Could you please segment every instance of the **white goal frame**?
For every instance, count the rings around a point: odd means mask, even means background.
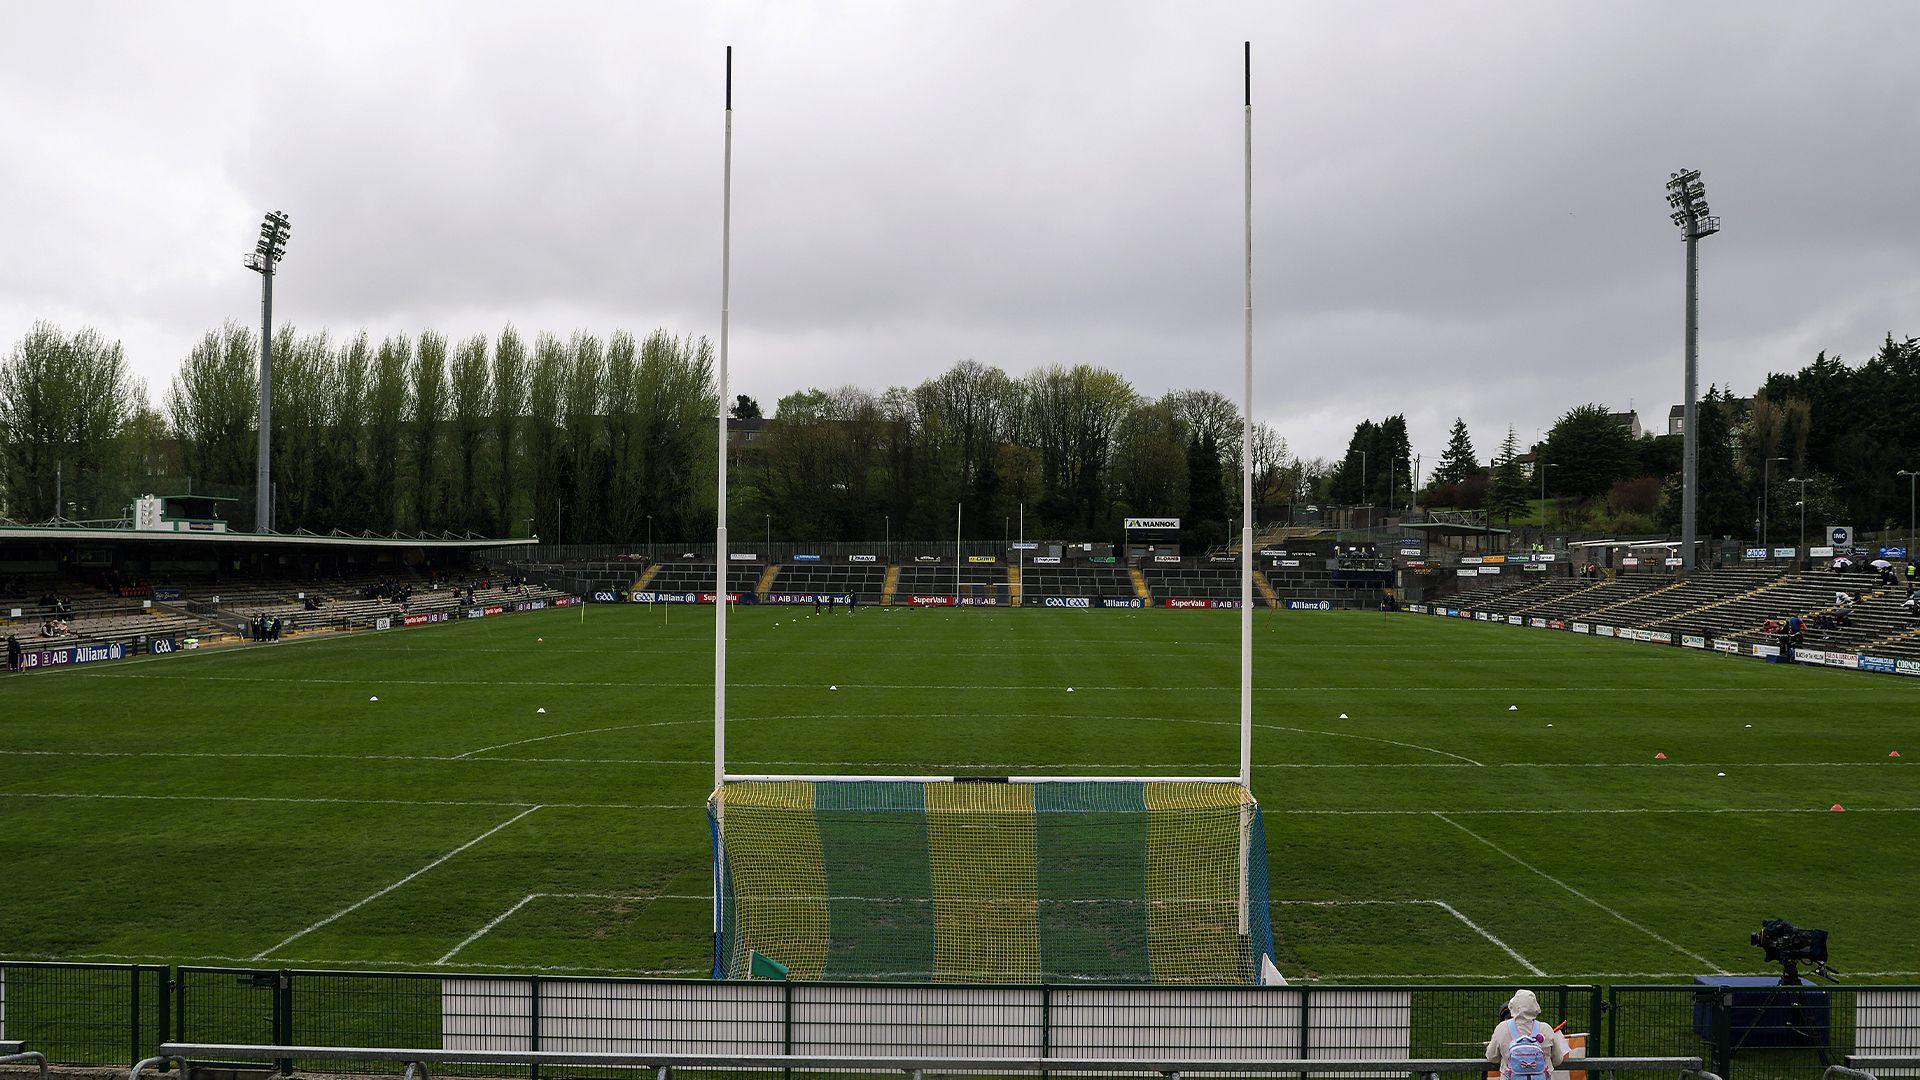
[[[725,52],[721,297],[717,370],[717,508],[715,539],[715,650],[713,716],[714,767],[713,782],[716,793],[730,782],[1000,782],[1017,784],[1110,782],[1236,784],[1251,793],[1253,709],[1252,655],[1254,542],[1252,445],[1253,441],[1253,209],[1251,67],[1250,41],[1243,44],[1243,231],[1242,482],[1239,626],[1239,768],[1236,776],[1088,776],[1084,775],[966,776],[949,775],[732,773],[727,770],[726,713],[729,544],[727,536],[731,190],[733,125],[731,45]],[[1250,812],[1242,812],[1240,828],[1240,933],[1247,933],[1247,862]],[[718,940],[722,916],[720,859],[715,860],[713,887],[713,930]],[[955,589],[958,601],[960,566],[959,507],[956,507]]]

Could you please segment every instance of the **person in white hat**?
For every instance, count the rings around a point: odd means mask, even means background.
[[[1499,1022],[1487,1044],[1485,1054],[1487,1061],[1499,1063],[1502,1080],[1550,1080],[1551,1074],[1570,1054],[1569,1044],[1559,1031],[1539,1021],[1540,1005],[1532,990],[1519,989],[1506,1006],[1510,1018]]]

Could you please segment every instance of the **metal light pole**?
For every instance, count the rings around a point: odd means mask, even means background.
[[[1540,479],[1542,528],[1544,533],[1548,518],[1546,479],[1546,470],[1552,467],[1557,467],[1557,463],[1548,463],[1538,460],[1536,455],[1536,464]]]
[[[1763,482],[1760,540],[1762,548],[1767,547],[1767,535],[1770,498],[1770,464],[1775,461],[1788,461],[1787,457],[1770,457],[1763,460]]]
[[[1920,477],[1920,471],[1912,470],[1899,470],[1896,475],[1907,477],[1910,482],[1910,514],[1909,537],[1905,562],[1912,564],[1920,555],[1916,555],[1915,546],[1915,526],[1916,518],[1915,511],[1916,479]]]
[[[1789,477],[1786,482],[1800,484],[1800,496],[1798,504],[1800,509],[1800,533],[1799,548],[1796,553],[1797,560],[1805,550],[1806,526],[1806,485],[1809,479]]]
[[[1699,170],[1684,170],[1671,175],[1666,185],[1672,221],[1683,230],[1686,247],[1685,336],[1685,379],[1683,417],[1683,495],[1682,518],[1683,572],[1695,569],[1696,527],[1698,491],[1697,379],[1698,279],[1697,242],[1719,231],[1719,219],[1709,213]]]
[[[273,528],[273,510],[270,473],[271,453],[271,394],[272,288],[277,265],[282,258],[290,233],[290,222],[286,212],[277,210],[266,215],[255,250],[244,258],[244,265],[262,276],[261,323],[256,484],[256,532],[271,532]]]

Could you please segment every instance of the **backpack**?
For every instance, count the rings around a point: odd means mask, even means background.
[[[1538,1020],[1530,1021],[1531,1029],[1528,1035],[1522,1036],[1518,1025],[1520,1021],[1516,1019],[1511,1022],[1513,1026],[1513,1036],[1502,1072],[1503,1080],[1550,1080],[1552,1070],[1546,1046],[1546,1035],[1542,1034]]]

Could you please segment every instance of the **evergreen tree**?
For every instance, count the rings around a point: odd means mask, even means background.
[[[1218,444],[1210,430],[1190,438],[1188,446],[1188,520],[1184,522],[1186,532],[1196,546],[1205,547],[1223,542],[1229,533],[1228,522],[1229,510]]]
[[[1530,484],[1518,459],[1517,435],[1510,425],[1493,469],[1492,485],[1485,504],[1489,517],[1511,522],[1514,517],[1527,511]]]
[[[1441,458],[1431,479],[1434,484],[1456,484],[1478,473],[1480,469],[1468,430],[1462,418],[1456,417],[1450,435],[1448,445]]]

